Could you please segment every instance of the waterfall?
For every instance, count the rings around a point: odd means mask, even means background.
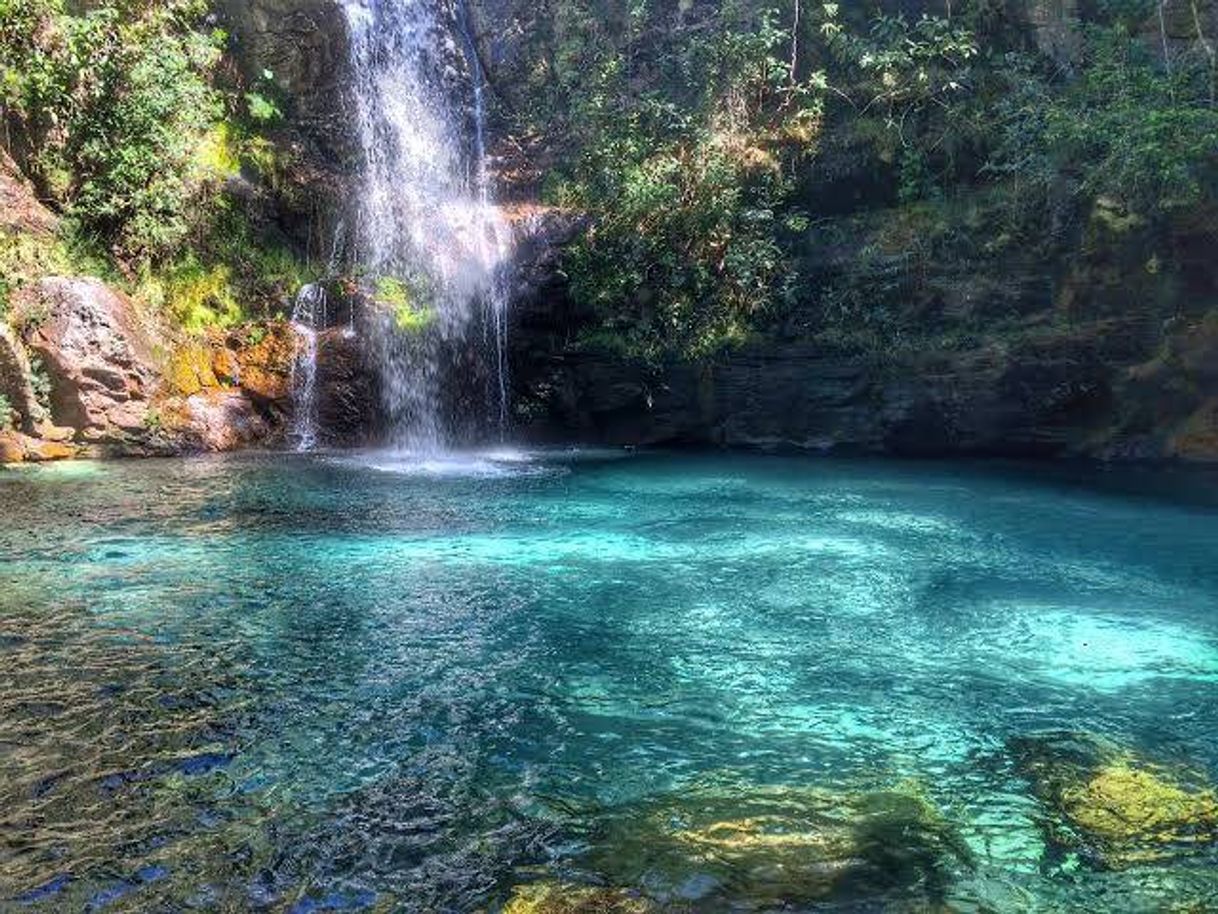
[[[297,296],[291,320],[292,327],[301,342],[293,366],[291,379],[294,409],[294,419],[290,436],[298,451],[312,451],[318,444],[317,368],[318,356],[318,331],[326,326],[327,295],[321,283],[311,283],[304,286]]]
[[[493,202],[485,145],[485,83],[464,9],[447,0],[342,0],[350,31],[357,132],[363,156],[356,211],[355,257],[360,274],[381,306],[374,343],[380,365],[386,423],[396,447],[417,452],[439,452],[450,444],[453,417],[446,412],[450,384],[466,383],[483,368],[494,379],[500,428],[507,424],[505,273],[511,254],[510,231]],[[474,330],[483,326],[483,346]]]

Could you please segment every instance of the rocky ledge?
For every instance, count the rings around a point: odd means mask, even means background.
[[[1141,328],[1118,321],[1103,321],[1065,333],[1055,331],[951,352],[913,352],[897,357],[838,352],[812,343],[758,344],[727,352],[700,364],[676,363],[654,366],[591,351],[570,350],[543,358],[516,377],[522,423],[532,437],[545,441],[570,440],[617,445],[682,445],[928,456],[958,454],[1218,462],[1218,325],[1211,321],[1181,326],[1162,351],[1140,355]]]
[[[177,341],[144,318],[130,299],[97,279],[51,276],[23,289],[15,299],[11,326],[0,327],[0,390],[11,412],[0,435],[0,461],[12,462],[66,459],[81,456],[143,456],[202,451],[222,451],[275,442],[283,436],[291,411],[291,381],[299,344],[289,325],[280,322],[251,326],[237,333],[219,333]]]

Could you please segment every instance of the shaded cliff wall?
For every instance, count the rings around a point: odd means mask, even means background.
[[[535,228],[522,250],[512,341],[515,420],[520,435],[540,439],[862,450],[902,453],[966,452],[1218,459],[1218,327],[1211,313],[1218,294],[1213,220],[1167,240],[1173,261],[1148,271],[1145,240],[1135,236],[1088,245],[1082,237],[1060,258],[1033,261],[1009,249],[990,258],[916,251],[911,245],[875,242],[876,229],[839,212],[830,226],[848,240],[809,244],[804,301],[775,332],[701,363],[646,364],[581,347],[578,336],[590,319],[569,300],[555,248],[583,227],[578,219],[522,219]],[[252,81],[269,72],[287,119],[274,137],[288,164],[276,191],[284,229],[316,259],[327,255],[359,165],[351,137],[347,37],[342,11],[335,0],[222,0],[223,22],[232,33],[234,62]],[[877,247],[882,254],[864,269],[870,294],[933,326],[946,315],[972,329],[961,338],[934,341],[891,339],[871,348],[808,339],[818,290],[832,285]],[[532,0],[470,0],[480,55],[496,94],[498,140],[508,133],[537,32],[548,27],[549,4]],[[1047,54],[1067,60],[1073,52],[1071,21],[1087,7],[1072,0],[1012,0],[1033,42]],[[344,379],[327,419],[355,439],[375,420],[356,401],[372,401],[358,353],[343,352],[333,370]],[[549,164],[544,143],[515,148],[504,191],[527,215]],[[845,147],[821,158],[812,190],[845,199],[869,181]],[[1165,7],[1169,41],[1191,42],[1195,29],[1190,3],[1169,0]],[[945,12],[940,2],[905,0],[888,5],[912,14]],[[1205,22],[1214,22],[1218,3],[1200,6]]]

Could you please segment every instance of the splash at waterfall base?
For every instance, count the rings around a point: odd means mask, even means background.
[[[379,375],[383,431],[389,445],[401,450],[434,454],[472,439],[500,440],[507,426],[506,284],[512,249],[510,228],[495,205],[487,163],[484,77],[464,10],[459,4],[421,0],[386,0],[374,4],[343,0],[352,78],[349,107],[354,117],[360,165],[353,182],[352,206],[347,216],[354,230],[346,260],[373,304],[364,327]]]

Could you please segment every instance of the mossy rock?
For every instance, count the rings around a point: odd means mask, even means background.
[[[661,910],[659,906],[635,893],[620,889],[581,886],[556,882],[543,882],[516,888],[512,898],[503,910],[503,914],[656,914]]]
[[[1034,791],[1051,815],[1045,824],[1049,839],[1061,846],[1080,851],[1083,857],[1101,868],[1117,869],[1164,860],[1218,843],[1218,793],[1197,774],[1156,764],[1106,740],[1086,734],[1058,733],[1017,740],[1013,745],[1019,769],[1031,781]]]
[[[759,907],[877,898],[891,894],[915,897],[932,904],[943,901],[957,868],[972,866],[972,855],[960,835],[926,799],[908,791],[881,791],[842,795],[810,788],[706,785],[617,814],[597,842],[586,863],[617,884],[644,886],[656,898],[695,898],[699,906]]]
[[[171,356],[168,374],[168,380],[173,392],[185,396],[191,396],[202,391],[220,387],[214,369],[214,354],[212,349],[204,343],[191,342],[179,349]]]

